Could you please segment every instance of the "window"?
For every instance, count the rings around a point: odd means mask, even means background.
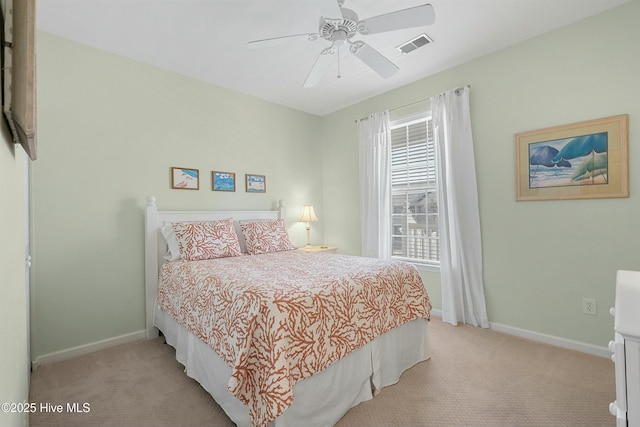
[[[427,266],[439,267],[438,208],[435,147],[430,113],[422,113],[391,122],[391,165],[392,223],[392,258],[405,260]]]

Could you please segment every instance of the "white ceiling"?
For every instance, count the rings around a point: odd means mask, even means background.
[[[247,49],[247,41],[296,34],[317,32],[320,13],[313,0],[37,0],[37,28],[47,32],[276,103],[321,116],[387,91],[421,79],[473,59],[622,4],[629,0],[348,0],[344,6],[356,11],[361,19],[427,3],[433,4],[437,21],[431,26],[354,37],[377,49],[399,67],[400,71],[386,81],[343,48],[340,54],[341,78],[337,78],[337,60],[329,68],[315,88],[304,88],[303,83],[319,52],[331,44],[325,40],[254,50]],[[394,47],[424,32],[435,42],[403,56]]]

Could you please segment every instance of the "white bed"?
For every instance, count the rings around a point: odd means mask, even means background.
[[[397,382],[404,371],[419,362],[429,358],[428,320],[421,318],[404,324],[380,336],[310,377],[298,381],[293,387],[293,403],[267,425],[280,427],[289,426],[332,426],[352,407],[371,398],[383,387]],[[238,426],[253,426],[247,406],[227,390],[232,369],[212,348],[178,323],[156,303],[159,271],[167,246],[159,230],[164,224],[178,222],[213,221],[228,218],[238,220],[272,220],[284,216],[284,206],[275,211],[158,211],[154,197],[150,197],[147,204],[145,249],[146,269],[146,316],[147,338],[158,337],[158,329],[162,331],[168,344],[176,348],[176,359],[185,366],[185,372],[200,383]],[[243,235],[237,230],[241,241]]]

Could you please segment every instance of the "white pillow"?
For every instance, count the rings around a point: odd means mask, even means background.
[[[160,230],[168,246],[168,252],[162,257],[166,260],[173,261],[181,258],[180,250],[179,245],[175,232],[171,223],[166,223]]]

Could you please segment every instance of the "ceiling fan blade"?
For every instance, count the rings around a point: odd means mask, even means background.
[[[299,35],[294,35],[251,41],[247,43],[248,48],[253,49],[265,48],[270,47],[301,42],[308,41],[314,41],[318,39],[319,35],[317,34],[297,34]]]
[[[351,52],[363,62],[375,71],[382,77],[386,79],[395,74],[399,69],[397,66],[379,52],[364,42],[359,41],[352,44],[351,48]]]
[[[421,6],[405,9],[377,16],[362,20],[360,24],[363,28],[360,32],[364,34],[370,34],[429,25],[435,23],[435,13],[433,8],[429,3]]]
[[[332,19],[338,19],[342,20],[343,18],[342,12],[337,0],[314,0],[317,6],[321,13],[321,17]]]
[[[323,75],[332,59],[331,48],[326,48],[328,49],[323,50],[316,60],[307,77],[304,83],[304,87],[312,87],[316,86],[322,76]]]

